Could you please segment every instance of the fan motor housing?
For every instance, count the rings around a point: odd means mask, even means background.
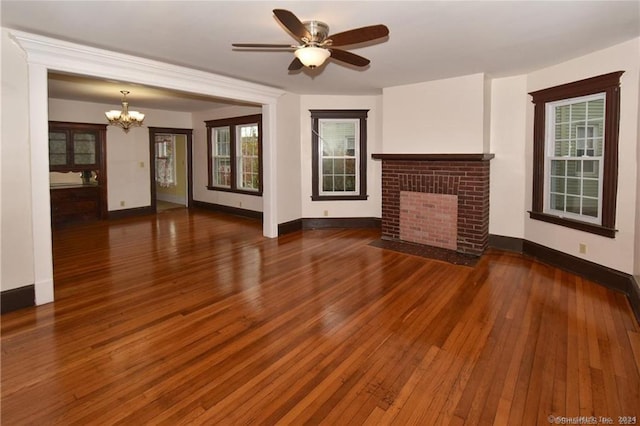
[[[311,20],[313,21],[304,21],[302,22],[307,30],[311,35],[311,40],[308,40],[312,43],[321,43],[328,37],[329,33],[329,27],[326,23],[319,21]]]

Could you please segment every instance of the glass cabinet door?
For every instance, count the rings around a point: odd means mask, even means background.
[[[51,166],[63,166],[67,165],[68,161],[67,154],[67,132],[49,132],[49,161]]]
[[[73,132],[73,161],[74,165],[83,166],[96,164],[96,147],[97,139],[95,133],[83,132]]]

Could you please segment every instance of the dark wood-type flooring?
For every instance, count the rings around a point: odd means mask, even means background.
[[[1,419],[3,425],[40,424],[344,424],[548,425],[549,416],[608,416],[617,424],[620,416],[640,416],[640,330],[623,295],[518,254],[489,250],[474,267],[460,266],[370,246],[380,236],[377,230],[321,230],[296,232],[276,239],[263,239],[259,222],[209,212],[178,209],[151,216],[85,225],[54,231],[55,303],[2,315],[2,382]]]

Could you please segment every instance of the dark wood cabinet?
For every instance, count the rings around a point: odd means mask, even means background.
[[[95,170],[101,168],[101,159],[106,131],[106,125],[74,123],[56,122],[49,122],[49,157],[50,171],[56,171],[65,172],[74,171]]]
[[[62,225],[81,222],[85,222],[98,220],[101,216],[101,205],[100,188],[96,185],[61,185],[51,187],[51,213],[52,223],[54,227],[58,227]]]
[[[82,184],[51,184],[51,217],[53,226],[57,227],[61,225],[107,218],[107,185],[106,162],[106,125],[63,122],[49,122],[49,166],[51,172],[72,173],[81,173]]]

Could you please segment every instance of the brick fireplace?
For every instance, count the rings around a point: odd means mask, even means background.
[[[489,163],[494,154],[373,154],[372,158],[382,160],[382,238],[387,240],[404,241],[455,250],[460,253],[480,256],[487,247],[489,224]],[[455,237],[450,236],[451,232],[455,233]]]

